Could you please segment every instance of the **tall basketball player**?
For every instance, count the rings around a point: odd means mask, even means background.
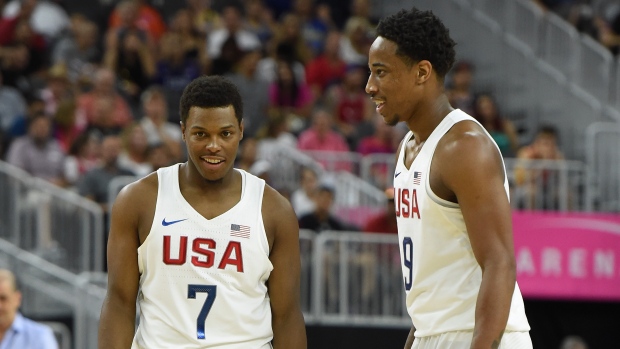
[[[99,345],[100,349],[218,348],[227,349],[306,348],[305,326],[299,303],[300,262],[297,219],[287,200],[257,177],[232,167],[243,134],[242,104],[238,89],[225,78],[210,76],[197,78],[185,88],[180,104],[181,126],[189,160],[185,163],[163,168],[124,188],[113,205],[108,250],[109,285],[100,320]],[[135,332],[136,298],[140,308],[140,323]]]
[[[393,125],[404,121],[410,130],[399,146],[394,176],[395,204],[407,308],[414,324],[404,348],[473,349],[483,348],[524,349],[532,348],[522,297],[517,286],[507,179],[503,162],[498,148],[489,135],[472,117],[450,105],[444,91],[444,78],[455,60],[454,43],[444,25],[429,11],[420,11],[414,8],[385,18],[378,25],[376,39],[370,48],[369,57],[370,76],[366,88],[386,123]]]

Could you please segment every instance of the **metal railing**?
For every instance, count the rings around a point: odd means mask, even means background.
[[[103,254],[104,247],[103,220],[103,212],[98,205],[74,192],[60,188],[41,179],[33,177],[24,171],[5,162],[0,161],[0,238],[4,238],[19,247],[28,251],[35,252],[46,260],[76,273],[84,271],[103,271]]]
[[[585,164],[579,161],[571,160],[539,160],[517,159],[505,159],[508,177],[511,191],[511,206],[516,209],[565,211],[574,211],[583,210],[587,207],[586,169]]]
[[[105,294],[105,287],[99,285],[107,276],[103,273],[86,273],[76,274],[51,263],[36,255],[20,248],[4,239],[0,239],[0,266],[11,270],[19,278],[23,294],[22,311],[27,316],[42,319],[54,317],[62,317],[73,318],[73,326],[72,337],[73,349],[97,348],[97,331],[100,312]],[[64,349],[66,344],[60,343]],[[67,335],[64,331],[63,337]]]
[[[587,211],[593,211],[620,212],[620,123],[599,122],[589,126],[586,133],[587,155],[589,171],[588,180],[588,204]]]
[[[376,234],[352,232],[336,232],[324,231],[316,236],[313,257],[312,317],[317,322],[323,324],[339,324],[373,326],[411,327],[411,321],[406,311],[397,236],[392,234]]]

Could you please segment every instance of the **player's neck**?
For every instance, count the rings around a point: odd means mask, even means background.
[[[426,99],[428,102],[423,103],[413,116],[407,123],[408,127],[412,132],[417,142],[424,142],[447,115],[455,109],[450,104],[446,95],[443,92],[436,96]]]
[[[218,195],[235,184],[235,170],[231,168],[229,172],[223,177],[217,180],[209,180],[205,178],[199,173],[197,169],[187,162],[185,166],[181,167],[182,172],[181,177],[183,179],[180,184],[182,187],[185,186],[192,188],[194,190],[202,192],[205,194]]]

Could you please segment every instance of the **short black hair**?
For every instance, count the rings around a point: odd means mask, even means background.
[[[188,117],[191,107],[209,108],[223,108],[232,105],[237,119],[240,125],[243,118],[243,103],[238,89],[231,81],[221,76],[214,75],[212,76],[202,76],[195,79],[186,86],[181,97],[180,104],[180,116],[181,122],[185,123]]]
[[[432,65],[438,76],[443,79],[454,63],[456,54],[454,48],[456,44],[451,38],[448,30],[438,17],[437,17],[430,11],[421,11],[414,7],[410,10],[401,9],[398,13],[383,18],[379,23],[376,31],[378,36],[380,36],[396,43],[398,47],[396,52],[407,64],[411,65],[422,60],[428,60]]]

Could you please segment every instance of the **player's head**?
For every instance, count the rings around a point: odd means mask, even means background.
[[[181,127],[189,158],[188,164],[193,166],[204,179],[211,182],[221,180],[229,173],[233,166],[240,142],[243,137],[242,102],[239,92],[235,85],[225,78],[218,76],[203,76],[192,81],[184,90],[180,104]]]
[[[11,325],[21,304],[21,294],[19,290],[17,281],[14,274],[10,271],[5,269],[0,269],[0,326],[6,327]]]
[[[377,28],[377,37],[369,50],[369,66],[371,71],[366,90],[373,98],[377,104],[379,112],[387,123],[392,124],[405,120],[415,112],[419,100],[425,97],[425,91],[443,89],[443,81],[447,72],[451,69],[455,59],[454,41],[450,38],[449,31],[440,20],[430,11],[423,11],[413,8],[409,10],[402,10],[381,20]]]

